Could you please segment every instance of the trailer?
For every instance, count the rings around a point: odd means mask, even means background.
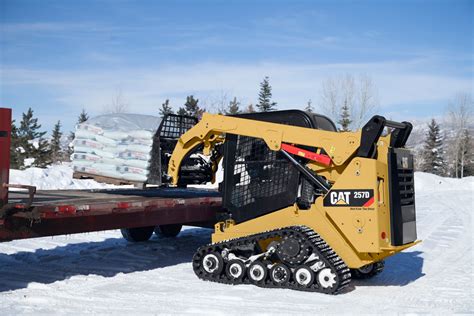
[[[123,236],[130,241],[144,241],[150,238],[153,232],[167,236],[176,236],[183,225],[203,227],[213,227],[216,222],[217,215],[221,209],[221,198],[217,190],[206,189],[163,187],[157,186],[143,189],[129,188],[90,190],[57,190],[37,191],[35,187],[21,184],[9,184],[11,129],[11,109],[0,107],[0,242],[29,238],[116,229],[121,229]]]

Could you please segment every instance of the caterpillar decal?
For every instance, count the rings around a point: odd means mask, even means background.
[[[325,197],[323,201],[324,206],[333,207],[370,207],[374,202],[374,189],[363,189],[361,190],[331,190]]]

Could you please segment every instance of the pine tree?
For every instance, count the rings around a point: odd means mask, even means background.
[[[177,112],[178,115],[189,115],[184,107],[180,107]]]
[[[189,95],[191,96],[187,96],[186,101],[184,105],[184,107],[180,107],[177,113],[179,115],[186,115],[195,117],[199,119],[200,119],[203,113],[204,113],[204,109],[201,109],[198,104],[199,100],[195,99],[193,95]]]
[[[47,140],[43,138],[40,138],[36,141],[38,141],[37,146],[34,146],[33,155],[34,159],[35,159],[32,165],[32,166],[42,168],[44,168],[53,163],[52,156],[52,151]]]
[[[79,116],[78,119],[77,124],[79,124],[85,122],[89,119],[89,117],[87,113],[83,108],[82,111]]]
[[[194,98],[193,94],[189,96],[187,96],[186,101],[185,105],[184,103],[184,107],[185,109],[187,114],[194,117],[199,118],[201,117],[204,111],[204,110],[200,108],[198,104],[199,100]]]
[[[443,152],[443,141],[440,130],[440,127],[433,118],[428,126],[429,129],[426,137],[423,154],[423,163],[421,167],[422,171],[431,173],[439,175],[444,175],[444,171],[443,169],[444,165]]]
[[[168,114],[173,114],[173,112],[172,108],[169,104],[169,99],[166,99],[159,111],[161,119],[162,118]]]
[[[239,109],[240,102],[238,102],[236,97],[234,97],[233,100],[230,101],[228,107],[225,111],[225,114],[230,115],[235,115],[241,113],[240,108]]]
[[[34,158],[33,166],[44,167],[51,163],[51,153],[48,142],[43,137],[47,132],[40,132],[41,125],[37,123],[39,119],[33,118],[33,111],[30,107],[26,113],[23,113],[22,120],[20,126],[17,130],[18,140],[18,146],[20,154],[18,157],[23,165],[25,158]]]
[[[253,104],[249,104],[245,110],[244,113],[254,113],[256,112],[254,107]]]
[[[20,138],[23,138],[27,140],[32,140],[37,139],[42,137],[47,133],[38,131],[41,127],[41,126],[42,125],[38,124],[38,119],[34,118],[33,117],[34,112],[30,107],[25,115],[25,113],[24,112],[22,116],[22,120],[20,123],[19,134]]]
[[[349,127],[352,122],[352,121],[350,118],[350,111],[348,106],[346,105],[348,104],[344,104],[344,105],[341,109],[340,119],[338,122],[338,124],[342,127],[338,130],[345,132],[350,130]]]
[[[75,136],[74,132],[70,132],[69,136],[67,138],[67,144],[65,145],[64,152],[64,161],[70,161],[70,156],[73,154],[74,150],[73,141],[75,137]]]
[[[266,112],[275,110],[276,108],[277,103],[271,101],[272,95],[272,91],[271,93],[272,88],[269,82],[269,78],[267,75],[262,82],[260,84],[259,101],[257,105],[256,105],[259,111],[262,112]]]
[[[313,108],[311,98],[309,101],[308,99],[307,105],[304,110],[309,113],[314,113],[314,106]]]
[[[23,169],[24,167],[24,155],[22,154],[24,150],[21,146],[21,141],[18,133],[18,129],[15,124],[15,123],[14,119],[12,122],[11,131],[11,135],[10,158],[10,168],[15,169]]]
[[[62,133],[60,129],[61,129],[61,124],[59,120],[54,127],[52,134],[51,143],[50,141],[51,158],[52,162],[56,163],[57,162],[62,161],[64,154],[63,150],[61,146],[61,141]]]
[[[78,115],[77,123],[75,124],[80,124],[86,122],[89,118],[89,116],[85,110],[86,109],[82,109],[82,110],[79,116]],[[73,132],[71,132],[68,138],[70,139],[70,141],[74,140],[75,136],[75,133]],[[70,149],[66,150],[72,154],[73,149],[72,148],[68,148]]]

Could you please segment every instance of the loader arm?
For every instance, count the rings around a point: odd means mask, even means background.
[[[168,173],[172,178],[172,183],[176,185],[179,179],[179,171],[181,163],[186,156],[195,148],[200,144],[204,144],[204,154],[209,155],[214,146],[225,141],[225,133],[262,139],[271,150],[276,151],[280,150],[283,143],[320,148],[324,150],[330,157],[332,166],[339,166],[344,165],[360,146],[361,140],[361,131],[336,133],[327,131],[247,119],[213,114],[204,113],[200,122],[180,137],[171,157],[168,169]]]

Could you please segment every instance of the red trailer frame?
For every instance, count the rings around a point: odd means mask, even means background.
[[[217,191],[200,189],[160,188],[136,189],[84,190],[71,190],[37,191],[35,187],[16,184],[9,184],[9,177],[11,129],[11,109],[0,108],[0,197],[0,242],[19,239],[77,233],[105,230],[155,226],[175,224],[183,224],[207,227],[213,227],[216,221],[216,213],[221,210],[221,198]],[[8,187],[26,190],[28,192],[11,192],[9,197]]]
[[[0,108],[0,208],[7,204],[8,198],[8,188],[2,184],[8,184],[9,182],[10,151],[11,139],[11,109],[4,108]]]

